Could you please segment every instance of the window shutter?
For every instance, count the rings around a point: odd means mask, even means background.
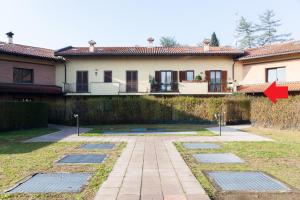
[[[160,71],[155,71],[155,80],[158,84],[159,83],[161,82],[161,75]]]
[[[227,90],[227,71],[222,71],[221,80],[222,78],[222,92],[226,92]]]
[[[184,71],[179,71],[179,82],[182,82],[184,79]]]
[[[209,82],[210,80],[210,71],[205,71],[205,80]]]
[[[176,71],[172,71],[172,81],[173,83],[177,83],[178,81],[178,72]]]

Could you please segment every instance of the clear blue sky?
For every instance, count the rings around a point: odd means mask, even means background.
[[[277,15],[278,18],[282,19],[282,27],[279,29],[283,32],[291,32],[294,39],[300,39],[300,0],[216,0],[212,1],[196,0],[101,0],[0,0],[0,41],[7,41],[5,33],[12,30],[15,34],[15,42],[29,45],[46,47],[55,49],[70,45],[77,46],[87,46],[87,41],[92,39],[96,41],[98,46],[117,46],[146,45],[146,39],[150,36],[154,37],[158,45],[160,36],[173,36],[182,44],[195,45],[205,38],[209,37],[214,30],[223,45],[232,45],[234,41],[233,37],[235,28],[235,13],[242,15],[252,21],[257,21],[258,15],[267,9],[273,9]]]

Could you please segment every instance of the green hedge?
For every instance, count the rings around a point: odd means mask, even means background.
[[[267,98],[261,97],[252,99],[251,108],[251,119],[252,125],[260,127],[270,128],[283,129],[300,129],[300,96],[291,96],[287,99],[280,100],[275,104],[271,103]]]
[[[228,109],[234,109],[234,113],[239,113],[239,116],[229,116],[231,112],[226,112],[226,120],[232,123],[240,121],[249,121],[250,119],[250,106],[245,102],[249,100],[244,97],[240,98],[221,98],[177,97],[161,97],[145,96],[119,97],[91,97],[81,98],[72,97],[59,101],[49,103],[49,120],[51,123],[74,124],[75,122],[72,116],[73,113],[79,113],[80,117],[80,123],[85,125],[98,124],[129,123],[169,123],[176,122],[201,123],[206,124],[215,123],[214,114],[220,111],[221,106],[225,112]],[[240,106],[240,101],[242,101],[246,106]]]
[[[47,127],[48,123],[48,109],[47,104],[43,103],[25,102],[0,102],[0,131],[9,130],[25,129],[32,128]]]

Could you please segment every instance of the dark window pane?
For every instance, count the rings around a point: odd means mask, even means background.
[[[31,69],[15,68],[13,70],[13,77],[14,83],[33,83],[33,70]]]
[[[112,71],[104,71],[104,82],[112,82]]]

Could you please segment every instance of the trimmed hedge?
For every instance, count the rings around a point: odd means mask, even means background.
[[[9,130],[26,129],[30,128],[34,128],[47,127],[48,123],[48,109],[47,104],[43,103],[27,102],[0,102],[0,131]]]
[[[251,108],[251,119],[252,125],[259,127],[271,128],[280,129],[300,129],[300,96],[291,96],[287,99],[280,100],[275,104],[271,103],[267,98],[261,97],[252,99]]]
[[[94,97],[80,98],[72,97],[59,101],[49,103],[49,120],[51,123],[70,124],[76,124],[72,113],[79,113],[80,119],[80,123],[85,125],[100,124],[129,123],[173,123],[177,122],[198,123],[206,124],[215,123],[214,114],[220,111],[221,106],[225,112],[226,110],[226,121],[233,123],[241,121],[250,121],[250,111],[249,100],[244,97],[231,99],[233,98],[219,98],[179,97],[163,97],[143,96],[119,97]],[[238,113],[238,116],[230,116],[232,113]],[[233,109],[234,111],[227,112],[226,109]],[[243,106],[239,106],[241,101]]]

